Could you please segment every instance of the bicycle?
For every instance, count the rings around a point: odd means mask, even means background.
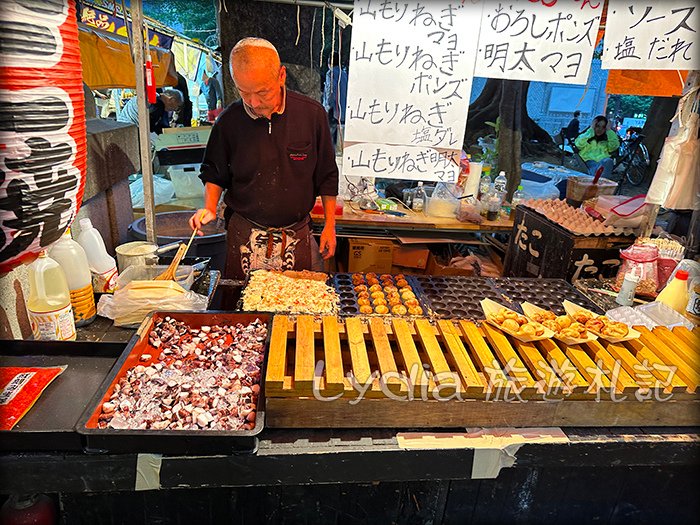
[[[626,137],[620,139],[620,145],[613,169],[613,172],[621,173],[620,185],[618,187],[618,193],[624,180],[634,186],[639,186],[644,182],[647,176],[650,163],[650,158],[648,150],[643,141],[645,137],[641,132],[641,128],[635,128],[631,127],[627,131]]]

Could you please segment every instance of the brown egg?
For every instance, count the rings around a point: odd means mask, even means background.
[[[375,292],[382,291],[382,289],[381,285],[377,284],[370,286],[369,289],[370,292]]]
[[[387,314],[389,311],[388,307],[384,305],[380,305],[375,307],[374,311],[379,314]]]
[[[397,305],[392,307],[392,313],[396,315],[404,315],[407,313],[407,309],[405,306],[401,305]]]
[[[357,300],[357,304],[361,306],[363,306],[370,305],[370,301],[369,298],[360,298]]]
[[[360,313],[366,314],[370,314],[373,313],[373,310],[371,306],[367,305],[360,306],[360,310],[359,308]]]

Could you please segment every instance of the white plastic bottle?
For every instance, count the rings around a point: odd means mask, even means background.
[[[75,340],[76,334],[69,290],[65,275],[59,264],[48,256],[46,251],[42,251],[37,259],[29,265],[29,274],[30,292],[27,301],[27,308],[33,335],[35,340]]]
[[[80,220],[81,232],[77,239],[78,243],[82,246],[85,251],[92,274],[92,280],[93,290],[98,293],[111,293],[115,290],[118,275],[116,263],[115,259],[108,254],[103,240],[98,230],[94,228],[89,218],[84,218]]]
[[[426,198],[425,192],[423,188],[423,182],[419,180],[413,199],[412,209],[417,212],[423,211],[425,204],[425,196]]]
[[[494,181],[494,187],[495,191],[499,193],[503,193],[506,191],[507,183],[507,179],[505,171],[500,171],[499,174]]]
[[[71,236],[68,228],[61,238],[54,244],[49,253],[50,257],[59,263],[64,272],[70,292],[70,299],[76,326],[80,327],[88,324],[95,319],[96,311],[91,273],[87,257],[84,250]]]
[[[492,182],[489,173],[485,173],[480,177],[479,190],[479,199],[483,199],[488,193],[491,189]]]

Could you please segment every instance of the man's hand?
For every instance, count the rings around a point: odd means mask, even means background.
[[[189,220],[190,227],[194,230],[196,229],[199,236],[203,236],[204,234],[200,229],[203,225],[208,223],[216,219],[216,213],[206,208],[202,208],[197,211]]]
[[[326,224],[322,232],[320,237],[319,250],[323,258],[324,259],[328,259],[334,256],[336,245],[336,238],[335,225]]]

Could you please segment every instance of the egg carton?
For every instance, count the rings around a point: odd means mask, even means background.
[[[606,316],[614,321],[616,321],[624,323],[631,327],[634,326],[644,326],[650,330],[659,325],[654,320],[644,313],[629,306],[621,306],[607,311]]]
[[[454,276],[436,276],[418,275],[413,277],[418,287],[419,295],[429,308],[431,315],[438,318],[454,318],[478,320],[483,320],[485,316],[480,303],[484,299],[490,299],[522,313],[518,306],[513,304],[502,296],[499,291],[492,286],[490,279]]]
[[[585,308],[597,313],[602,313],[601,309],[569,283],[562,279],[520,278],[501,278],[491,280],[493,286],[513,303],[528,302],[544,309],[550,310],[557,315],[565,315],[563,301],[568,300]]]
[[[412,289],[423,313],[420,315],[405,314],[401,315],[394,314],[390,312],[386,314],[373,313],[371,314],[361,313],[358,301],[358,294],[355,289],[352,278],[355,274],[349,273],[336,273],[331,276],[329,285],[334,287],[339,297],[339,315],[344,317],[355,316],[375,316],[384,317],[393,316],[413,318],[416,317],[424,317],[428,315],[428,310],[425,303],[419,295],[415,280],[409,275],[404,275],[405,280]],[[391,281],[396,287],[396,275],[391,275]],[[406,306],[403,298],[400,303]],[[361,275],[366,276],[363,272]]]

